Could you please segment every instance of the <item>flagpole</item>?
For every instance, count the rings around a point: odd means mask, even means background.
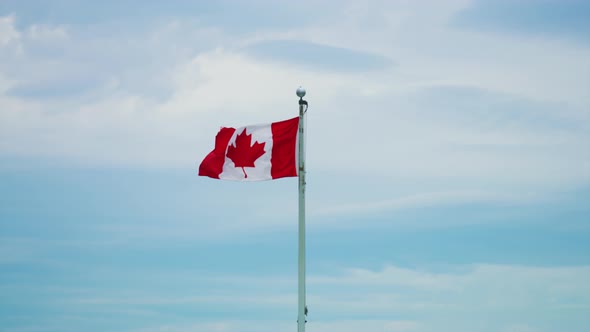
[[[299,162],[298,169],[299,208],[298,215],[298,320],[298,332],[305,332],[305,327],[307,311],[306,304],[305,271],[305,188],[306,184],[305,179],[305,147],[304,143],[305,135],[304,126],[305,114],[307,110],[307,103],[303,98],[307,92],[300,86],[296,93],[299,98],[299,119],[298,152],[298,158]]]

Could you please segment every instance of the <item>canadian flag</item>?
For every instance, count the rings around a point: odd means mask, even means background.
[[[214,150],[205,157],[199,168],[199,175],[223,180],[246,181],[258,181],[297,176],[297,157],[296,150],[298,138],[299,117],[269,124],[247,126],[238,128],[222,127],[216,137]]]

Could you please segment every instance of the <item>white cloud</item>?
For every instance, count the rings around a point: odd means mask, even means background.
[[[292,30],[283,34],[292,38],[299,38],[329,45],[373,52],[390,57],[400,64],[399,69],[390,79],[388,93],[411,86],[419,86],[435,84],[472,86],[495,91],[516,94],[537,100],[561,100],[587,109],[590,97],[587,91],[590,84],[590,49],[584,44],[574,45],[551,38],[524,38],[515,36],[462,30],[451,25],[453,16],[471,5],[473,1],[454,1],[428,1],[428,6],[422,2],[398,1],[377,1],[361,3],[351,2],[339,6],[331,17],[317,22],[303,29]]]
[[[471,191],[458,191],[456,192],[441,192],[423,193],[386,200],[375,201],[364,203],[347,202],[346,204],[335,206],[325,206],[325,204],[321,204],[313,210],[314,215],[320,216],[325,215],[342,215],[375,213],[393,210],[419,208],[424,208],[449,204],[466,204],[482,202],[485,203],[498,203],[521,204],[531,202],[540,198],[529,195],[485,192]]]
[[[544,315],[556,311],[562,312],[579,326],[588,326],[590,322],[581,313],[590,307],[590,288],[585,281],[590,275],[590,267],[537,267],[481,264],[468,267],[454,267],[456,272],[431,272],[415,269],[387,266],[381,271],[354,269],[339,277],[310,277],[309,293],[313,294],[309,300],[310,306],[321,312],[334,310],[342,314],[370,313],[374,316],[385,317],[393,313],[400,317],[422,317],[419,321],[424,327],[424,331],[450,330],[459,331],[474,330],[477,326],[486,327],[481,331],[495,331],[525,324],[531,328],[548,328],[549,332],[555,329],[547,324],[554,321]],[[345,289],[354,291],[337,291]]]
[[[36,25],[31,25],[27,30],[27,37],[31,39],[32,42],[39,42],[43,43],[52,42],[56,42],[61,41],[67,39],[69,35],[66,26]]]
[[[347,268],[338,273],[320,275],[312,273],[308,278],[307,303],[310,309],[308,331],[354,331],[365,330],[379,332],[409,331],[418,332],[453,331],[556,331],[563,326],[551,318],[554,312],[559,312],[561,318],[568,321],[568,331],[580,332],[590,325],[590,321],[584,313],[590,308],[590,267],[541,267],[506,265],[477,264],[465,266],[448,266],[435,272],[419,268],[410,268],[388,265],[379,271],[362,268]],[[221,327],[229,332],[272,331],[294,328],[295,323],[281,318],[296,307],[295,277],[223,275],[202,275],[200,271],[177,273],[173,271],[142,271],[149,276],[151,288],[128,288],[117,292],[103,290],[67,292],[60,290],[60,294],[68,294],[60,303],[82,309],[87,314],[112,310],[117,311],[123,306],[129,310],[149,310],[151,319],[139,331],[186,331],[192,329],[211,331]],[[165,308],[179,305],[188,310],[216,310],[227,311],[224,319],[208,319],[194,324],[190,321],[159,323],[170,319]],[[254,319],[245,324],[238,316],[243,310],[267,313],[268,319]],[[109,279],[108,271],[100,271],[94,276]],[[121,271],[110,271],[118,276]]]
[[[0,17],[0,47],[6,46],[10,43],[15,42],[19,40],[21,35],[19,31],[14,27],[15,19],[13,15],[8,16]]]
[[[297,106],[293,90],[301,84],[307,87],[309,104],[309,169],[329,172],[337,169],[349,174],[374,174],[397,182],[401,178],[428,179],[450,178],[475,183],[475,192],[486,182],[502,188],[508,184],[557,188],[588,182],[590,157],[587,153],[588,93],[589,50],[582,46],[559,45],[547,40],[518,40],[505,36],[462,31],[447,25],[453,14],[469,5],[468,1],[431,2],[425,11],[423,4],[401,1],[341,5],[331,16],[297,29],[266,29],[237,36],[221,33],[219,27],[195,27],[178,20],[158,25],[142,35],[97,37],[70,34],[65,26],[32,25],[20,32],[14,28],[14,17],[3,18],[3,40],[14,40],[28,34],[31,43],[38,39],[66,39],[76,57],[70,59],[66,53],[59,59],[29,59],[45,80],[29,76],[28,81],[46,81],[48,86],[56,83],[51,78],[64,71],[63,77],[101,77],[89,91],[67,98],[47,100],[24,96],[18,97],[6,92],[15,87],[14,76],[0,73],[0,131],[0,150],[5,155],[36,156],[63,159],[75,164],[192,168],[210,149],[218,126],[268,122],[296,115]],[[298,39],[382,55],[398,64],[378,72],[352,73],[318,71],[279,61],[267,62],[252,57],[241,51],[245,45],[278,38]],[[499,121],[468,114],[474,103],[465,105],[460,95],[447,106],[456,109],[458,116],[446,119],[436,115],[436,105],[426,103],[432,97],[423,92],[440,86],[469,87],[492,93],[492,97],[481,99],[481,106],[506,95],[532,102],[527,107],[551,105],[537,112],[539,117],[562,116],[571,123],[582,124],[577,130],[535,127],[534,116]],[[122,71],[143,59],[142,54],[157,48],[167,55],[156,59],[157,64],[135,72],[100,74],[117,58]],[[198,41],[209,48],[196,50],[178,45],[194,44]],[[152,97],[152,89],[167,91],[166,97]],[[91,59],[87,66],[75,67],[77,59]],[[509,109],[490,109],[493,114],[509,113]],[[105,57],[101,50],[113,50],[113,57]],[[75,51],[77,44],[85,45],[86,52]],[[116,50],[123,55],[137,52],[137,56],[118,57]],[[427,101],[417,105],[417,97]],[[494,194],[504,189],[490,188]],[[320,6],[319,11],[335,8]],[[77,74],[68,76],[69,69]],[[521,107],[510,103],[506,107]]]
[[[238,113],[250,113],[250,118],[255,119],[254,115],[263,117],[262,121],[292,115],[294,111],[288,109],[289,100],[292,107],[296,111],[296,99],[293,92],[295,82],[305,79],[312,81],[321,86],[336,85],[333,89],[338,86],[338,78],[331,78],[309,72],[303,72],[283,66],[261,63],[242,55],[226,50],[218,49],[211,52],[199,54],[189,63],[179,67],[175,76],[175,95],[166,103],[162,106],[163,112],[195,112],[204,113],[208,115],[215,114],[215,119],[220,122],[225,121],[235,121],[231,115]]]

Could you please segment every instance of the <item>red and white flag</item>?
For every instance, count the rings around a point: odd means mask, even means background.
[[[297,176],[297,155],[296,151],[298,136],[299,117],[269,124],[247,126],[238,128],[222,127],[216,137],[215,148],[203,160],[199,168],[199,175],[217,179],[241,181],[258,181]]]

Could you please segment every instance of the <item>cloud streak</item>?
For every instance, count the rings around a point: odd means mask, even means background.
[[[309,329],[352,331],[356,329],[378,331],[408,331],[431,332],[440,330],[469,331],[479,327],[484,331],[500,331],[526,327],[548,332],[557,327],[550,317],[552,312],[559,312],[571,322],[571,331],[583,331],[590,323],[583,313],[590,307],[590,289],[585,282],[590,275],[590,268],[586,266],[545,268],[525,266],[477,264],[466,266],[446,266],[446,272],[386,265],[381,269],[347,268],[338,274],[310,275],[308,301],[310,309]],[[227,332],[247,332],[259,328],[271,330],[292,325],[287,322],[287,314],[295,305],[295,292],[283,283],[288,280],[295,286],[295,279],[271,276],[251,278],[238,275],[199,277],[197,271],[192,271],[188,279],[176,279],[178,274],[168,273],[165,278],[160,272],[153,276],[154,287],[149,290],[133,287],[122,293],[114,290],[71,292],[59,302],[51,304],[56,312],[81,317],[79,322],[63,329],[68,332],[83,324],[87,316],[110,310],[118,317],[133,314],[122,312],[120,308],[125,307],[137,314],[149,314],[152,318],[147,322],[135,325],[129,330],[140,331],[184,331],[197,326],[211,332],[221,325]],[[216,308],[228,315],[222,319],[204,319],[198,323],[189,323],[179,315],[168,316],[169,309],[183,307],[191,312]],[[198,282],[199,287],[188,291],[164,286],[172,280],[182,284]],[[241,316],[255,311],[265,311],[270,318],[266,320],[246,320]],[[233,283],[232,290],[225,294],[216,294],[210,284]],[[492,319],[490,314],[507,311],[512,312],[501,319]],[[51,327],[53,320],[49,318],[47,322]]]

